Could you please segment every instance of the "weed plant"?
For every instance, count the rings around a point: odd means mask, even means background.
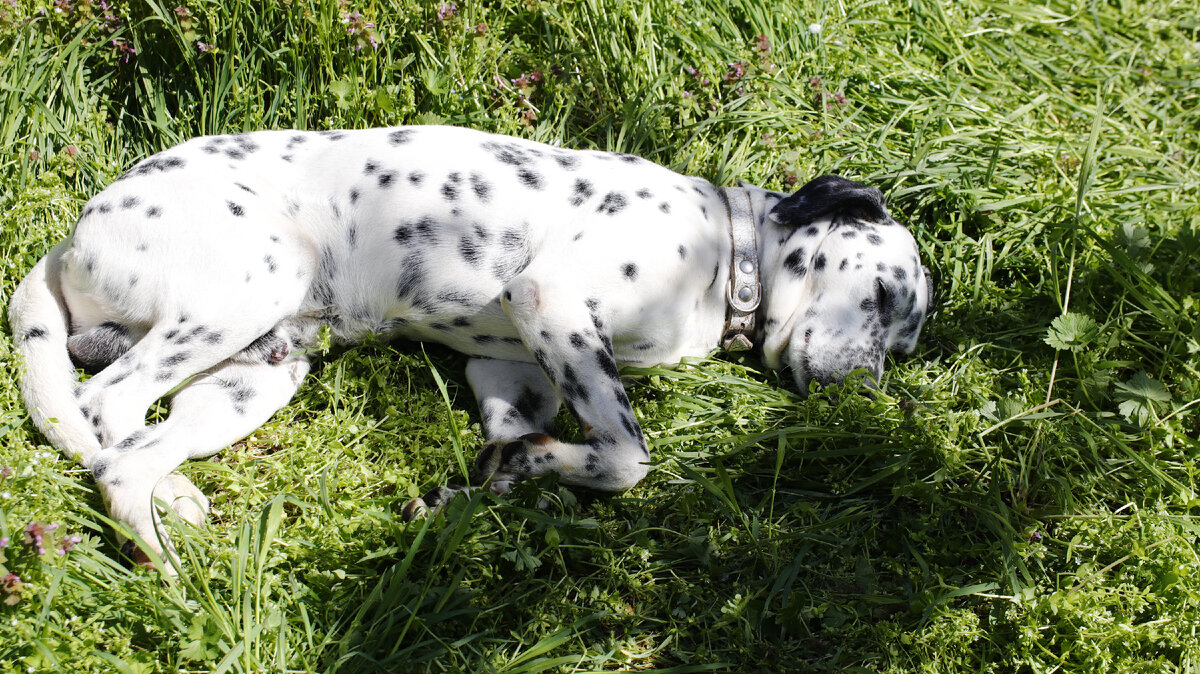
[[[11,337],[0,336],[0,667],[2,671],[157,672],[192,671],[605,671],[1166,672],[1200,668],[1200,558],[1197,553],[1200,374],[1200,24],[1194,3],[1177,0],[828,2],[824,0],[458,0],[457,4],[406,0],[4,0],[0,11],[0,300],[71,226],[86,199],[141,158],[194,135],[271,128],[328,128],[447,122],[574,147],[629,152],[726,185],[738,178],[783,191],[829,171],[879,186],[916,236],[936,281],[937,306],[915,354],[890,363],[880,396],[799,394],[751,355],[717,354],[673,370],[643,370],[631,396],[652,447],[653,472],[639,487],[614,497],[561,488],[550,478],[519,484],[510,496],[458,499],[437,518],[405,524],[399,514],[405,500],[460,474],[482,437],[459,355],[430,345],[374,343],[330,350],[291,404],[240,444],[182,470],[214,498],[209,527],[172,529],[187,570],[174,581],[126,563],[90,476],[47,446],[19,403]]]

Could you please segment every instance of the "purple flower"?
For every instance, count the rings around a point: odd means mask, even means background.
[[[724,75],[724,80],[727,82],[736,82],[740,80],[745,76],[747,64],[742,61],[736,61],[738,62],[729,63],[730,70]]]
[[[755,49],[765,56],[770,53],[771,49],[768,36],[759,34],[755,39]]]
[[[444,22],[449,20],[454,17],[457,11],[457,5],[454,3],[442,3],[437,10],[437,20],[440,22]]]

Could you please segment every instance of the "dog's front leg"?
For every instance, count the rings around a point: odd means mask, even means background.
[[[526,436],[545,437],[550,431],[561,402],[553,386],[537,364],[481,358],[473,358],[467,363],[466,376],[475,396],[488,440],[480,454],[488,454]],[[437,487],[406,505],[405,516],[409,518],[427,513],[429,508],[437,508],[458,493],[470,491],[472,486],[457,484]],[[494,479],[489,486],[498,492],[507,491],[508,482]],[[486,475],[477,484],[490,477]]]
[[[612,347],[610,327],[606,326],[600,302],[559,283],[543,282],[531,274],[522,274],[507,285],[503,297],[505,309],[555,391],[578,421],[585,436],[584,443],[564,443],[540,431],[509,438],[494,437],[477,458],[474,480],[489,479],[500,487],[514,479],[556,472],[563,483],[608,491],[620,491],[633,486],[646,475],[649,455],[644,438],[621,382]]]

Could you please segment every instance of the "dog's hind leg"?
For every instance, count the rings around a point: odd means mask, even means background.
[[[184,312],[178,318],[159,323],[96,375],[76,388],[75,394],[79,407],[92,426],[102,446],[107,447],[123,440],[145,426],[145,415],[150,406],[176,388],[185,385],[200,373],[229,359],[270,329],[280,318],[257,319],[263,324],[223,320],[206,321],[195,315]]]
[[[112,517],[127,524],[156,552],[162,552],[167,539],[159,530],[153,499],[162,500],[184,519],[195,524],[202,524],[207,508],[207,499],[182,475],[173,471],[187,459],[208,456],[246,436],[262,424],[290,399],[308,371],[309,363],[304,356],[292,354],[282,364],[227,362],[198,375],[171,397],[169,417],[161,423],[137,430],[97,455],[90,467]]]

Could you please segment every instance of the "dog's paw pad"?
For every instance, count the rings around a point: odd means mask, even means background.
[[[132,539],[125,541],[121,548],[121,554],[130,560],[132,566],[140,566],[148,568],[153,568],[153,564],[148,554],[134,543]]]
[[[420,519],[426,518],[429,514],[429,508],[422,498],[414,498],[407,502],[402,510],[402,521],[409,522]]]

